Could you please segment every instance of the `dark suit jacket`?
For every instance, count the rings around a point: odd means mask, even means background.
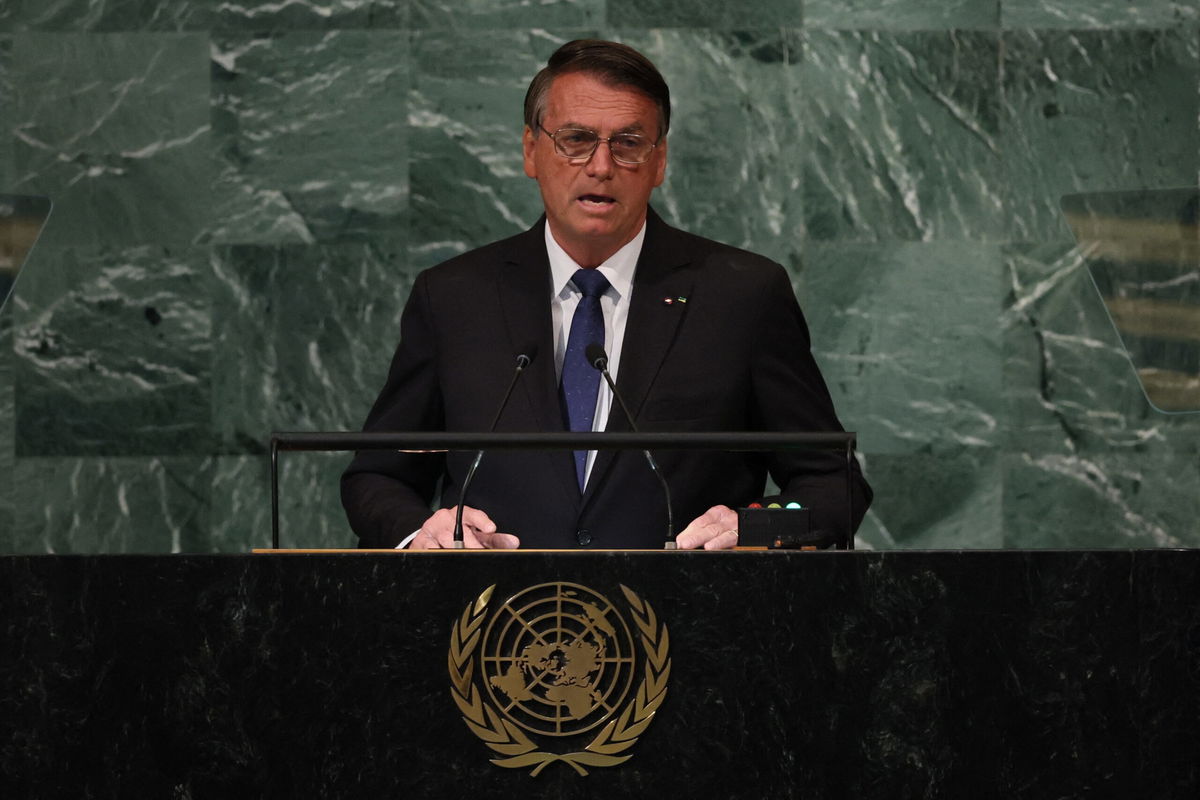
[[[768,259],[673,229],[652,211],[636,272],[617,385],[642,431],[842,431],[824,382],[811,355],[808,330],[784,268]],[[544,242],[544,219],[527,232],[465,254],[422,273],[415,283],[401,321],[401,339],[386,383],[367,419],[364,431],[486,431],[512,375],[517,354],[535,344],[538,355],[524,373],[498,425],[497,431],[552,431],[564,429],[555,376],[549,264]],[[523,547],[661,548],[667,526],[661,488],[639,452],[600,451],[584,495],[577,488],[571,453],[487,453],[466,502],[488,513],[501,531],[520,536]],[[813,509],[813,526],[846,531],[845,458],[828,453],[756,454],[664,452],[656,454],[670,484],[678,529],[715,504],[744,505],[761,496],[768,469],[785,496]],[[440,487],[442,507],[455,505],[471,454],[407,455],[376,451],[358,453],[342,478],[343,504],[362,547],[392,547],[421,526]],[[872,496],[855,463],[853,485],[856,527]],[[615,402],[606,430],[630,430]]]

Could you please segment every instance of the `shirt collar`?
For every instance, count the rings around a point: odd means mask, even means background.
[[[635,271],[645,238],[646,226],[645,222],[634,238],[596,268],[602,273],[609,282],[618,299],[625,299],[630,296]],[[545,226],[545,241],[551,272],[553,294],[561,298],[569,296],[574,290],[568,285],[574,274],[580,267],[563,249],[554,238],[547,222]]]

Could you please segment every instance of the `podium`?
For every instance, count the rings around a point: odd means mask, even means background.
[[[1200,779],[1200,554],[1194,551],[1007,552],[615,552],[525,553],[513,552],[207,556],[28,556],[0,558],[0,795],[7,797],[698,797],[702,798],[1117,797],[1193,798]],[[670,661],[664,693],[651,684],[645,696],[659,703],[645,726],[634,694],[605,694],[599,670],[565,668],[562,656],[525,650],[501,666],[551,676],[531,691],[544,697],[551,686],[596,690],[619,718],[630,706],[622,764],[596,766],[552,758],[594,741],[603,722],[570,742],[522,730],[537,747],[526,766],[499,766],[485,736],[498,728],[485,710],[483,732],[469,726],[450,671],[472,662],[477,697],[499,717],[520,687],[483,686],[482,676],[502,673],[483,644],[464,657],[469,626],[532,587],[566,587],[619,628],[600,596]],[[663,676],[637,641],[637,656],[629,669],[631,692]],[[616,658],[615,644],[591,656]],[[493,586],[481,616],[478,600]]]

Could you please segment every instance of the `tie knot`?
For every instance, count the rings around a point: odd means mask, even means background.
[[[584,297],[599,297],[610,286],[609,281],[596,269],[579,269],[573,274],[572,281]]]

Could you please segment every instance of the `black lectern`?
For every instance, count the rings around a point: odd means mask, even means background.
[[[443,551],[431,554],[41,557],[0,557],[0,797],[20,798],[132,797],[665,797],[732,798],[1123,797],[1194,798],[1200,775],[1200,555],[1192,551],[1021,552],[481,553]]]

